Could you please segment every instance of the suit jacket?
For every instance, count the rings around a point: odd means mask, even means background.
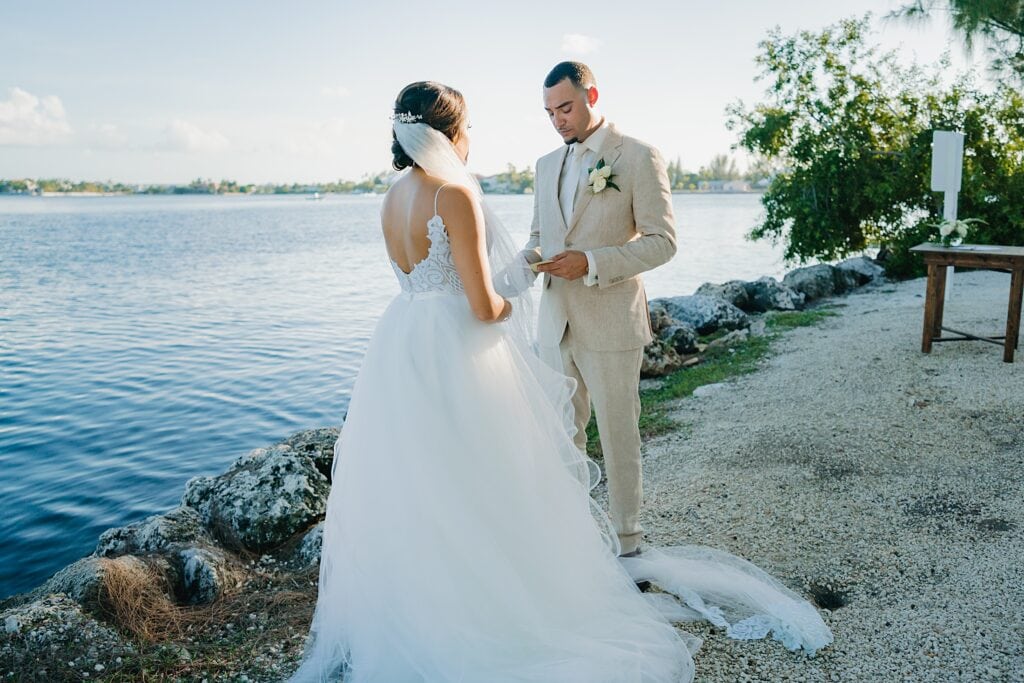
[[[663,158],[653,146],[621,134],[612,124],[596,157],[611,167],[618,190],[608,187],[596,195],[587,187],[577,198],[568,227],[565,223],[558,199],[560,173],[569,147],[564,146],[540,158],[536,164],[534,210],[530,241],[526,246],[546,259],[568,249],[590,252],[596,266],[597,284],[588,286],[582,278],[570,281],[544,274],[537,333],[540,345],[558,346],[568,323],[577,344],[595,351],[623,351],[645,346],[653,339],[645,291],[639,274],[669,261],[676,252],[676,244],[670,186]]]

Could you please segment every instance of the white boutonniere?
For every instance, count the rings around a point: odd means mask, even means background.
[[[618,191],[622,191],[613,181],[615,175],[612,171],[611,166],[606,164],[603,158],[600,158],[594,168],[588,169],[589,179],[588,187],[593,194],[601,193],[606,187],[610,187]]]

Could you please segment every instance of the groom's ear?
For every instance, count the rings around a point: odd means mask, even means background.
[[[590,107],[594,107],[598,100],[599,94],[596,86],[590,86],[587,91],[587,100]]]

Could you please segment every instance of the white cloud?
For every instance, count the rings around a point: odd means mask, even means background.
[[[0,145],[44,145],[60,142],[71,133],[71,128],[67,120],[64,108],[59,98],[55,96],[38,97],[17,87],[9,89],[9,99],[0,101]]]
[[[320,89],[321,96],[331,98],[343,98],[351,95],[351,91],[347,87],[340,85],[324,85]]]
[[[181,120],[173,120],[165,130],[167,146],[173,150],[189,152],[212,152],[224,150],[230,145],[229,140],[217,130],[205,130],[194,124]]]
[[[571,34],[563,34],[561,48],[562,52],[573,55],[586,55],[597,51],[601,44],[601,41],[592,37],[580,34]]]

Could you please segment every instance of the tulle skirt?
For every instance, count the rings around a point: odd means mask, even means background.
[[[698,640],[678,630],[669,620],[708,618],[726,628],[740,624],[735,637],[760,637],[773,630],[787,645],[815,649],[828,632],[815,610],[748,562],[706,549],[650,551],[639,560],[620,561],[614,554],[614,535],[589,496],[594,467],[573,445],[570,401],[573,382],[543,365],[528,349],[518,347],[500,325],[477,322],[463,295],[430,294],[397,296],[384,313],[371,340],[352,394],[348,414],[337,443],[323,535],[318,599],[301,667],[290,680],[395,683],[489,682],[672,683],[692,681]],[[644,596],[635,586],[635,578],[651,578],[681,598]]]

